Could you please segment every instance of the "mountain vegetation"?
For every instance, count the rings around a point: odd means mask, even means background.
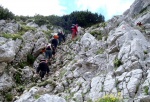
[[[150,102],[150,35],[150,14],[149,10],[150,4],[150,0],[135,0],[131,7],[121,15],[114,16],[109,20],[105,22],[100,21],[105,18],[104,17],[95,13],[95,14],[88,11],[77,11],[73,12],[69,15],[65,15],[61,17],[54,15],[49,16],[35,15],[34,17],[24,16],[17,16],[13,14],[12,18],[5,14],[8,13],[12,13],[7,9],[1,8],[5,17],[0,19],[0,102]],[[51,41],[55,33],[61,30],[70,29],[71,24],[79,23],[77,36],[73,41],[71,38],[71,33],[65,33],[67,39],[57,47],[56,55],[52,58],[50,63],[48,63],[51,72],[41,81],[39,76],[36,72],[36,68],[39,66],[40,60],[45,58],[45,54],[42,49]],[[60,26],[66,27],[64,29]],[[94,16],[96,20],[93,20]],[[136,24],[140,23],[140,25]]]
[[[14,17],[15,15],[10,11],[8,9],[1,6],[0,7],[0,19],[5,19],[3,20],[10,19],[14,19]]]
[[[72,24],[78,24],[83,27],[89,27],[94,24],[104,22],[105,20],[104,16],[100,14],[96,13],[93,13],[87,10],[88,11],[75,11],[68,15],[59,16],[55,15],[45,16],[38,14],[32,17],[28,16],[17,16],[16,14],[16,16],[10,11],[6,8],[3,8],[1,5],[0,8],[0,19],[5,19],[3,20],[10,19],[16,19],[17,21],[22,20],[24,22],[28,22],[32,21],[40,26],[46,24],[50,27],[52,26],[50,25],[59,26],[69,31]]]

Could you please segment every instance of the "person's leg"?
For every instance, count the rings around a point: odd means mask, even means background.
[[[52,49],[51,51],[50,49],[48,53],[49,59],[48,63],[51,64],[52,53]]]
[[[59,45],[61,45],[62,39],[60,36],[59,41]]]
[[[55,58],[55,50],[53,50],[52,53],[52,58]]]
[[[46,73],[45,71],[40,71],[41,82],[44,77]]]
[[[45,58],[46,60],[49,59],[49,54],[47,49],[45,52]]]
[[[77,37],[77,32],[75,32],[75,37]]]
[[[63,35],[63,40],[65,43],[65,35]]]
[[[52,50],[49,50],[49,59],[53,58],[52,57]]]

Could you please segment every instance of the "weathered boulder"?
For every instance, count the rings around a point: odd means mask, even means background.
[[[34,102],[36,99],[35,100],[34,95],[38,92],[39,88],[37,87],[33,87],[27,92],[25,92],[20,96],[21,97],[14,102]]]
[[[2,77],[1,75],[0,78],[0,90],[3,91],[3,90],[7,91],[11,88],[13,88],[11,87],[15,84],[13,80],[11,79],[13,78],[6,73],[3,73]]]
[[[13,34],[18,32],[20,29],[20,25],[17,23],[13,21],[7,23],[5,20],[0,20],[0,32],[3,33]]]
[[[144,10],[148,5],[149,7],[150,1],[148,0],[135,0],[133,4],[131,5],[129,11],[128,9],[128,14],[126,15],[133,17],[141,12],[143,11],[141,10]]]
[[[38,99],[34,102],[66,102],[65,99],[62,98],[55,95],[43,94],[45,95],[43,95]]]
[[[16,56],[16,60],[18,61],[22,60],[26,60],[27,59],[27,55],[31,54],[35,56],[36,58],[40,53],[41,49],[45,47],[45,43],[46,44],[48,43],[48,39],[47,41],[45,34],[44,33],[40,31],[36,32],[37,33],[32,32],[28,31],[30,32],[26,32],[23,36],[24,43],[20,46],[22,46],[19,52],[18,51],[18,56]]]
[[[104,92],[103,94],[103,87],[104,87],[102,83],[104,82],[104,77],[98,76],[96,77],[94,77],[91,82],[91,89],[89,95],[90,97],[93,101],[98,99],[98,98],[103,96]]]
[[[27,22],[27,26],[34,27],[34,28],[38,28],[39,26],[33,22],[29,22],[28,24]]]
[[[0,76],[4,73],[6,66],[7,68],[7,63],[3,62],[1,63],[0,64]]]
[[[0,53],[0,62],[10,62],[14,60],[15,58],[16,52],[18,52],[21,42],[21,40],[19,40],[19,39],[15,41],[10,39],[11,40],[6,40],[5,38],[1,37],[0,36],[1,41],[0,50],[1,55]]]

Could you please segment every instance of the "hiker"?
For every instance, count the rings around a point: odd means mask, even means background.
[[[65,40],[65,35],[62,30],[61,34],[62,32],[62,39],[64,43],[66,39]]]
[[[58,35],[54,35],[52,40],[51,41],[52,46],[56,47],[54,48],[56,49],[58,45],[58,37],[59,39]]]
[[[144,25],[140,22],[139,22],[135,25],[137,26],[141,26]]]
[[[71,28],[72,32],[72,41],[77,35],[78,29],[77,31],[78,24],[74,25],[74,23]]]
[[[46,47],[45,55],[45,59],[48,61],[49,60],[50,62],[52,55],[52,48],[50,42]]]
[[[55,58],[56,50],[55,46],[54,45],[50,45],[52,46],[52,58]]]
[[[62,41],[63,37],[63,35],[61,31],[59,30],[58,34],[59,38],[58,37],[59,45],[60,45]]]
[[[47,62],[45,59],[41,59],[39,64],[36,70],[36,73],[39,74],[40,78],[41,76],[41,82],[44,77],[46,73],[48,75],[50,70],[49,69]]]
[[[72,26],[71,28],[72,32],[72,41],[74,39],[75,35],[75,29],[73,25]]]

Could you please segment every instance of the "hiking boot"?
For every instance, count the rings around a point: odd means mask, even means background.
[[[44,77],[43,80],[44,81],[48,78],[46,77]]]

